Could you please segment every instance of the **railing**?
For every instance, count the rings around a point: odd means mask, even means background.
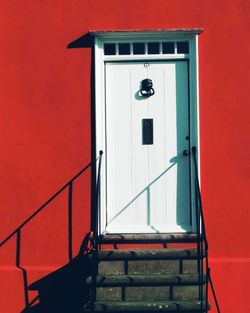
[[[99,161],[96,179],[95,197],[94,206],[94,213],[95,211],[94,219],[94,223],[93,227],[91,241],[92,239],[91,246],[91,251],[93,255],[93,264],[92,279],[90,291],[90,305],[93,305],[96,300],[96,280],[98,272],[98,251],[100,246],[98,242],[98,239],[101,232],[101,225],[100,221],[101,209],[101,194],[100,196],[101,188],[101,171],[102,159],[103,151],[99,151]]]
[[[97,256],[98,246],[98,237],[100,233],[100,223],[101,201],[100,195],[101,185],[101,169],[103,152],[99,150],[99,155],[96,160],[89,163],[41,206],[28,218],[0,243],[0,247],[9,241],[12,237],[16,236],[16,266],[23,272],[24,292],[25,304],[26,308],[30,307],[37,299],[38,297],[29,302],[27,275],[26,270],[21,266],[20,261],[21,233],[22,229],[40,212],[60,194],[65,190],[68,189],[68,255],[69,263],[73,258],[72,235],[72,207],[73,185],[74,181],[91,166],[96,164],[99,159],[96,179],[96,183],[94,193],[94,220],[93,227],[88,237],[90,245],[87,242],[88,249],[94,251],[94,256]],[[204,218],[198,172],[197,158],[196,155],[197,151],[196,147],[192,147],[192,154],[194,165],[195,187],[196,218],[197,230],[197,246],[198,260],[199,286],[199,297],[201,304],[201,312],[204,312],[203,280],[205,274],[205,312],[208,313],[208,286],[210,285],[216,308],[218,313],[220,313],[220,310],[217,298],[215,292],[210,272],[208,257],[208,243],[206,233],[205,222]],[[96,297],[94,285],[96,273],[93,273],[93,285],[91,298],[93,303]],[[204,264],[203,260],[205,256],[205,272],[204,269]]]
[[[39,298],[37,297],[31,301],[29,301],[28,286],[27,273],[26,269],[21,266],[20,258],[21,254],[21,236],[23,228],[37,215],[44,209],[58,196],[65,190],[68,189],[68,257],[69,263],[73,258],[73,240],[72,236],[73,224],[72,216],[73,202],[73,185],[75,180],[84,172],[90,167],[94,165],[94,167],[99,159],[96,183],[94,192],[95,212],[96,219],[94,229],[90,233],[88,237],[91,245],[96,245],[98,233],[97,231],[100,208],[100,183],[101,163],[103,151],[99,151],[99,155],[96,160],[89,163],[71,179],[61,188],[42,205],[30,216],[22,223],[12,232],[0,243],[0,247],[7,243],[10,239],[16,236],[16,260],[15,265],[22,271],[23,275],[24,291],[25,307],[28,308]],[[89,250],[93,247],[89,246]]]
[[[217,298],[215,292],[211,276],[209,264],[208,253],[208,243],[206,233],[204,214],[202,204],[201,192],[200,188],[198,170],[197,158],[196,153],[197,155],[197,150],[194,145],[192,148],[192,154],[194,165],[195,187],[195,196],[196,214],[197,236],[197,244],[198,262],[199,284],[199,297],[201,304],[201,312],[204,312],[203,305],[204,305],[203,284],[204,274],[205,276],[205,312],[207,313],[209,309],[208,304],[208,288],[210,283],[211,290],[216,307],[218,313],[220,313],[220,310]],[[205,272],[204,269],[204,256],[205,258]]]
[[[93,247],[98,249],[98,236],[100,235],[101,229],[100,219],[101,209],[101,199],[100,195],[101,187],[101,171],[102,159],[103,151],[100,150],[99,153],[99,160],[98,167],[96,184],[95,193],[95,214],[93,232]]]

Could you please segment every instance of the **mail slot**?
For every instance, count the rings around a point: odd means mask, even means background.
[[[153,143],[153,119],[142,119],[142,144],[145,145],[152,145]]]

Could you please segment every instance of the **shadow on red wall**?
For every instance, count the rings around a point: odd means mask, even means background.
[[[47,281],[53,281],[53,287],[59,276],[63,276],[64,281],[68,287],[67,288],[68,298],[75,296],[83,289],[75,283],[73,284],[80,289],[72,288],[72,282],[75,281],[77,271],[83,271],[89,268],[85,263],[87,263],[83,257],[86,246],[88,234],[81,244],[80,240],[86,232],[86,227],[79,228],[79,218],[83,218],[89,225],[88,229],[90,229],[90,212],[89,208],[82,209],[82,190],[89,178],[91,168],[95,168],[96,160],[89,163],[52,196],[29,217],[1,242],[0,246],[3,246],[1,261],[1,272],[3,276],[3,281],[7,283],[5,290],[2,294],[3,298],[8,299],[9,293],[20,299],[23,298],[23,303],[15,303],[20,307],[11,309],[10,312],[19,312],[21,307],[27,308],[36,302],[37,298],[35,291],[29,291],[29,284],[49,273],[54,272],[51,279],[42,280],[41,285],[39,282],[39,299],[43,294],[45,280],[47,289]],[[68,258],[69,263],[58,271],[56,269],[64,264]],[[8,301],[11,308],[13,301]],[[56,291],[52,294],[56,299]],[[78,251],[81,245],[80,254]],[[30,290],[37,290],[32,287]],[[63,291],[60,289],[60,296]],[[68,273],[65,278],[64,273]],[[53,232],[47,231],[53,229]],[[83,296],[80,301],[84,300]],[[40,285],[42,290],[40,293]]]

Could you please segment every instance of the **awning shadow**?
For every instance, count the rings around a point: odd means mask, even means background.
[[[76,39],[70,43],[69,43],[67,47],[68,49],[77,48],[88,48],[93,47],[94,43],[94,36],[92,36],[88,33]]]

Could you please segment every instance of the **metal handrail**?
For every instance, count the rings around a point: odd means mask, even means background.
[[[192,153],[194,164],[195,186],[195,194],[196,212],[197,234],[197,241],[198,263],[199,280],[200,284],[199,293],[199,297],[201,304],[201,310],[203,313],[203,276],[206,275],[206,279],[205,312],[207,313],[209,308],[208,307],[208,285],[210,284],[217,311],[217,313],[220,313],[220,310],[217,298],[215,292],[212,280],[211,275],[209,264],[208,251],[208,242],[206,232],[206,228],[204,215],[202,203],[201,191],[200,187],[198,171],[197,154],[197,149],[194,145],[192,148]],[[204,266],[203,261],[204,255],[205,257],[205,274],[204,271]],[[204,254],[203,255],[205,249],[205,255]]]
[[[95,201],[95,222],[93,230],[94,234],[93,233],[94,243],[93,242],[94,247],[92,248],[97,248],[98,250],[98,237],[100,234],[100,224],[101,204],[101,194],[100,196],[101,188],[101,169],[103,152],[104,151],[100,150],[98,159],[99,159],[98,165],[97,178],[96,182]]]
[[[90,292],[90,305],[94,305],[93,304],[96,300],[96,282],[98,270],[98,253],[99,247],[98,238],[100,234],[101,228],[100,230],[100,225],[101,203],[101,172],[102,158],[103,152],[101,149],[99,152],[99,160],[97,173],[96,180],[95,199],[94,204],[94,223],[92,231],[91,246],[91,251],[93,255],[93,263],[92,278]]]

